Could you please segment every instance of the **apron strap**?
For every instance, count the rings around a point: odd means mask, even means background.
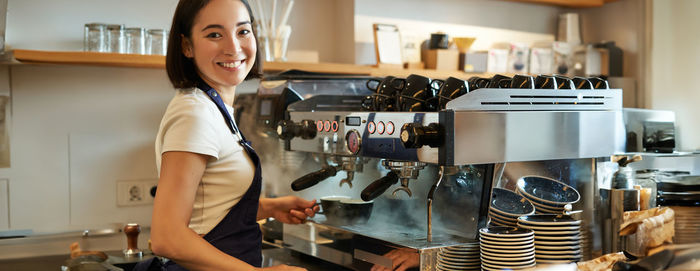
[[[219,94],[216,91],[216,90],[209,86],[205,83],[202,82],[198,84],[198,88],[202,89],[216,105],[222,115],[226,121],[228,126],[232,133],[240,135],[241,139],[240,143],[250,146],[250,142],[246,140],[244,136],[232,118]]]

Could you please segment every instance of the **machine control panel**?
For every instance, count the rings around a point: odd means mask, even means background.
[[[356,156],[397,159],[397,160],[433,162],[437,161],[437,149],[440,139],[439,128],[430,125],[438,122],[438,112],[352,112],[332,111],[300,112],[290,112],[290,119],[285,123],[279,122],[288,126],[306,127],[309,123],[315,135],[311,138],[306,129],[297,128],[307,133],[297,132],[289,138],[289,133],[280,134],[280,138],[290,141],[289,150],[350,156]],[[401,138],[401,128],[407,125],[416,128],[407,131],[410,144],[404,143]]]

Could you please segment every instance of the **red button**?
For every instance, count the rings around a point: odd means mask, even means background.
[[[333,132],[337,132],[338,130],[338,123],[337,121],[333,121],[331,124],[331,128]]]
[[[324,129],[326,132],[330,131],[330,126],[331,128],[330,121],[326,120],[325,122],[324,120]]]
[[[390,122],[387,122],[386,127],[386,133],[390,135],[392,135],[394,133],[395,129],[395,127],[392,121],[388,121]]]
[[[374,122],[372,121],[370,121],[367,125],[368,132],[371,134],[374,134],[375,130],[376,132],[376,127]]]
[[[323,129],[323,121],[319,120],[316,123],[318,132],[321,132]]]
[[[384,133],[385,131],[385,126],[384,122],[381,121],[377,123],[377,131],[380,135]]]

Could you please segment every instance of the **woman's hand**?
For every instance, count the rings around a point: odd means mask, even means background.
[[[303,224],[308,217],[313,217],[319,210],[319,206],[315,206],[315,200],[307,200],[294,196],[284,196],[286,197],[272,198],[261,198],[258,213],[258,220],[263,219],[268,217],[272,217],[281,222],[289,224]]]
[[[390,270],[399,271],[404,271],[409,268],[418,267],[420,262],[420,256],[415,250],[406,248],[399,248],[390,251],[383,256],[392,260],[393,266],[392,268],[387,268],[380,265],[376,265],[372,266],[371,271],[392,271]]]
[[[271,271],[303,271],[308,270],[300,267],[284,265],[283,263],[283,265],[279,265],[263,268],[258,269],[258,270]]]

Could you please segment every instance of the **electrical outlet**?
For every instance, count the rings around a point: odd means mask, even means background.
[[[145,205],[152,204],[153,198],[150,193],[151,187],[157,184],[157,180],[125,180],[121,181],[117,181],[117,206],[128,206]]]

